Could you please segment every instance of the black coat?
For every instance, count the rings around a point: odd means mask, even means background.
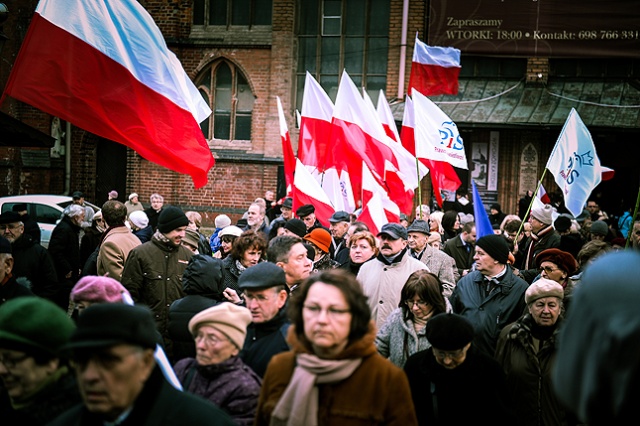
[[[286,304],[273,319],[264,323],[251,323],[247,328],[247,333],[243,348],[240,354],[241,359],[261,377],[265,374],[267,366],[272,357],[279,353],[287,351],[290,349],[286,341],[286,335],[290,324],[286,315]]]
[[[165,380],[160,369],[156,367],[144,386],[143,390],[135,401],[133,409],[126,418],[118,426],[154,426],[158,425],[169,426],[198,425],[234,425],[233,421],[225,412],[205,399],[195,395],[177,390]],[[104,420],[100,415],[91,413],[82,405],[78,405],[59,416],[49,426],[77,425],[100,426],[104,425]]]
[[[58,291],[55,297],[55,302],[64,309],[66,310],[68,305],[69,297],[71,290],[80,277],[82,267],[80,255],[79,233],[81,229],[78,225],[74,224],[70,218],[65,215],[52,232],[48,248],[50,254],[57,274],[58,282]],[[70,273],[70,277],[66,276]]]
[[[26,278],[30,283],[31,291],[38,296],[52,300],[55,296],[58,290],[58,280],[56,270],[49,252],[39,244],[35,243],[30,235],[25,233],[12,243],[12,248],[14,263],[12,274],[16,279],[22,277]]]
[[[11,276],[4,285],[0,285],[0,306],[8,300],[19,297],[24,296],[32,296],[34,295],[31,291],[27,286],[17,282],[16,279]]]

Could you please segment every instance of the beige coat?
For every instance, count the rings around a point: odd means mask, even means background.
[[[100,246],[97,261],[97,267],[98,275],[104,276],[106,274],[110,277],[115,279],[121,281],[125,263],[130,251],[141,244],[140,240],[126,227],[121,227],[110,229],[104,238]]]

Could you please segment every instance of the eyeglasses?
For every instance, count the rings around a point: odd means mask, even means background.
[[[324,309],[319,306],[315,305],[303,305],[303,309],[305,309],[310,315],[314,317],[318,317],[324,311],[329,318],[334,319],[339,318],[348,313],[350,313],[350,309],[340,309],[333,307],[331,307]]]
[[[21,225],[18,223],[12,223],[14,224],[10,224],[0,225],[0,229],[9,230],[13,230],[19,227]]]
[[[228,237],[224,236],[226,237],[222,237],[221,240],[222,243],[232,243],[235,239],[237,237]]]
[[[406,300],[405,303],[411,310],[415,305],[422,309],[428,306],[429,304],[428,302],[421,300],[416,301],[412,300]]]
[[[547,266],[545,267],[543,267],[539,268],[539,272],[542,273],[543,271],[547,273],[551,273],[555,271],[559,270],[559,268],[554,268]]]
[[[443,360],[447,358],[456,360],[457,359],[461,358],[464,354],[465,352],[465,348],[454,351],[442,351],[435,349],[432,350],[435,357],[440,360]]]
[[[222,339],[212,334],[206,334],[198,333],[195,337],[196,342],[202,341],[204,340],[205,345],[213,346],[219,343],[227,341],[231,341],[229,339],[223,338]]]
[[[4,365],[6,369],[11,369],[15,368],[18,364],[24,361],[31,356],[26,354],[24,355],[15,357],[5,356],[0,356],[0,363]]]

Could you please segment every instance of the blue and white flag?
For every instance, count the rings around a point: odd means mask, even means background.
[[[595,187],[602,181],[602,168],[591,135],[576,110],[572,108],[549,159],[546,168],[555,176],[555,181],[562,191],[566,208],[575,216],[580,215],[589,196]]]
[[[476,240],[484,236],[493,234],[493,229],[491,223],[484,205],[478,191],[474,180],[472,178],[472,189],[474,214],[476,229]]]

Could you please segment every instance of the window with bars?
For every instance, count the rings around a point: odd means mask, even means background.
[[[215,26],[219,27],[242,26],[270,26],[272,22],[272,0],[194,0],[193,7],[193,25],[197,27],[204,27]]]
[[[201,128],[207,139],[233,140],[251,140],[252,109],[255,99],[247,80],[240,70],[230,62],[222,60],[214,63],[201,72],[196,81],[196,86],[203,97],[213,111],[213,115],[201,123]]]
[[[376,102],[380,89],[385,90],[387,69],[389,21],[389,0],[299,0],[297,81],[296,86],[296,108],[301,109],[305,75],[308,70],[323,87],[334,101],[335,99],[342,70],[345,69],[356,85],[365,87],[374,102]]]

